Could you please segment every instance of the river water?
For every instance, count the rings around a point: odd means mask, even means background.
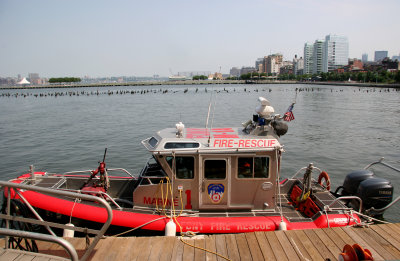
[[[149,156],[140,142],[158,130],[169,127],[175,127],[175,123],[182,121],[186,127],[205,127],[210,100],[214,104],[210,117],[209,124],[213,127],[230,127],[237,126],[251,118],[258,103],[258,97],[263,96],[269,100],[277,113],[283,114],[294,99],[296,103],[293,109],[295,120],[288,123],[290,131],[280,139],[285,149],[282,165],[282,177],[292,176],[297,170],[311,162],[316,166],[328,172],[331,178],[333,189],[342,184],[345,175],[351,171],[363,168],[370,163],[385,157],[385,161],[398,168],[400,167],[400,91],[395,89],[366,88],[335,86],[273,84],[269,85],[208,85],[125,87],[78,88],[60,89],[8,90],[0,90],[0,180],[8,180],[28,171],[30,165],[34,165],[36,171],[60,172],[95,169],[99,160],[103,158],[104,149],[108,148],[106,161],[109,168],[124,168],[137,175]],[[374,167],[375,174],[391,180],[395,188],[395,197],[400,196],[400,180],[397,173],[383,167]],[[400,222],[400,204],[385,212],[385,219]]]

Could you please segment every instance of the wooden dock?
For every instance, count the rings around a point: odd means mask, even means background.
[[[215,252],[229,260],[322,260],[328,259],[336,261],[345,244],[358,244],[370,250],[375,260],[393,260],[400,259],[400,222],[399,224],[373,225],[367,228],[355,228],[351,227],[303,230],[264,232],[237,234],[225,234],[198,236],[194,239],[188,238],[182,240],[189,244],[183,243],[179,237],[134,237],[124,238],[108,237],[99,241],[89,260],[213,260],[217,261],[226,259],[204,250]],[[68,257],[66,252],[59,245],[38,241],[39,253]],[[67,240],[74,245],[80,257],[83,253],[86,243],[84,238],[72,238]]]

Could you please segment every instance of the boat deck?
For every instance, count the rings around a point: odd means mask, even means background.
[[[375,260],[389,260],[400,259],[400,224],[386,224],[384,225],[373,225],[368,228],[343,227],[320,229],[246,233],[242,234],[225,234],[198,236],[194,239],[184,239],[188,244],[184,244],[178,237],[135,237],[123,238],[109,237],[100,241],[91,256],[90,260],[216,260],[225,260],[216,255],[194,247],[189,244],[218,253],[231,260],[323,260],[327,258],[336,261],[345,244],[358,244],[370,250]],[[43,242],[37,242],[41,253],[67,257],[67,253],[59,246],[51,243]],[[85,243],[85,238],[72,238],[67,240],[73,244],[80,256],[84,253]]]

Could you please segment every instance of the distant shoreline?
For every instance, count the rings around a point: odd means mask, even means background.
[[[81,83],[67,84],[54,84],[40,85],[18,86],[0,86],[0,90],[27,89],[36,89],[59,88],[73,88],[96,87],[104,87],[127,86],[149,86],[172,85],[198,85],[233,84],[288,84],[311,85],[325,85],[363,87],[391,88],[400,88],[400,84],[392,84],[370,83],[346,82],[311,82],[289,81],[283,81],[275,80],[277,81],[263,80],[211,80],[188,80],[186,81],[149,81],[137,82],[115,83],[101,83],[85,84]]]

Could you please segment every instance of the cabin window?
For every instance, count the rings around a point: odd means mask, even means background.
[[[192,148],[196,148],[200,147],[200,144],[196,142],[168,142],[164,144],[164,149],[179,149]]]
[[[158,141],[156,138],[152,137],[151,137],[148,142],[150,146],[154,147],[153,148],[157,145]]]
[[[269,157],[239,157],[238,160],[238,178],[268,178],[269,176]]]
[[[179,179],[193,179],[194,177],[194,157],[184,157],[177,156],[175,157],[176,173],[176,178]],[[173,161],[174,157],[171,156],[167,156],[166,159],[172,170],[173,168]]]
[[[205,160],[204,165],[204,175],[206,179],[225,179],[226,177],[226,161],[224,160]]]

